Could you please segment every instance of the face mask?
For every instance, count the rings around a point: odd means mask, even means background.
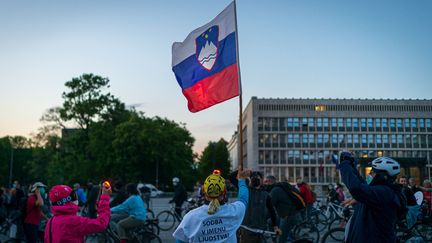
[[[45,188],[41,187],[43,188],[39,188],[39,191],[41,195],[44,195],[45,193]]]
[[[366,177],[366,181],[368,185],[369,184],[372,182],[373,178],[370,174]]]
[[[79,203],[78,200],[74,200],[76,201],[72,201],[72,203],[78,206]]]

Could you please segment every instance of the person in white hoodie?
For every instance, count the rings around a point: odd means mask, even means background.
[[[208,176],[205,181],[203,186],[203,190],[207,203],[187,213],[173,234],[174,238],[176,239],[176,243],[193,242],[223,242],[236,243],[236,232],[243,220],[249,199],[248,190],[245,180],[250,176],[251,171],[239,169],[237,176],[239,189],[238,200],[232,203],[227,203],[225,179],[218,173],[214,173]]]

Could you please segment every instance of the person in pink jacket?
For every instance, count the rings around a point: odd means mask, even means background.
[[[47,243],[80,243],[84,243],[84,236],[88,234],[97,233],[106,229],[109,223],[110,217],[109,196],[111,192],[111,188],[103,187],[98,206],[98,218],[93,219],[76,215],[79,209],[77,196],[70,186],[62,185],[57,185],[52,188],[49,193],[49,198],[52,203],[51,210],[54,216],[48,221],[44,234],[44,242]]]

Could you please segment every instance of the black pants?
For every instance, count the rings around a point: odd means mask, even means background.
[[[25,223],[24,226],[24,230],[26,237],[27,243],[36,243],[38,239],[38,225],[30,224]]]

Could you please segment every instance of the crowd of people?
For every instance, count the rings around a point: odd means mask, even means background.
[[[145,223],[147,209],[145,205],[146,195],[145,190],[133,183],[124,185],[120,182],[115,183],[113,189],[109,184],[95,185],[91,182],[87,183],[86,189],[82,188],[79,183],[74,183],[73,188],[66,185],[54,185],[48,192],[48,187],[41,182],[32,183],[24,189],[19,182],[15,181],[10,189],[2,187],[0,191],[0,221],[2,222],[12,215],[18,215],[11,226],[15,228],[14,233],[9,233],[9,237],[19,242],[25,241],[29,243],[40,242],[83,242],[86,235],[103,231],[108,227],[108,223],[112,221],[116,223],[116,230],[122,243],[127,241],[128,236],[125,232],[129,229]],[[138,192],[139,188],[143,193]]]
[[[293,237],[292,230],[295,225],[308,219],[317,196],[308,184],[298,177],[295,186],[287,182],[278,182],[274,176],[270,175],[264,176],[259,172],[253,172],[246,170],[240,170],[230,175],[229,181],[234,185],[238,185],[238,200],[232,203],[227,202],[225,180],[218,173],[208,176],[200,192],[207,202],[202,206],[187,213],[173,235],[178,243],[187,242],[262,242],[262,232],[269,230],[278,235],[278,242],[294,242],[298,240]],[[347,206],[354,205],[354,213],[350,218],[346,227],[345,242],[396,242],[396,224],[402,220],[406,220],[408,228],[416,222],[421,215],[431,217],[431,196],[432,190],[430,180],[425,180],[422,186],[417,186],[414,178],[408,179],[400,174],[401,170],[399,162],[387,157],[379,157],[371,162],[371,172],[363,178],[357,168],[357,163],[353,155],[348,152],[342,152],[335,162],[340,171],[342,183],[330,184],[328,188],[327,197],[329,202]],[[416,193],[423,195],[419,197]]]
[[[188,196],[185,188],[178,177],[172,179],[174,194],[169,203],[174,203],[176,215],[181,222],[173,234],[177,242],[260,242],[262,235],[255,230],[273,231],[279,242],[292,242],[296,240],[292,233],[293,227],[310,219],[313,206],[317,199],[317,195],[309,184],[297,177],[295,185],[285,181],[279,181],[272,175],[267,175],[246,169],[239,169],[231,174],[226,182],[217,170],[210,174],[203,183],[197,182],[192,197],[202,205],[190,211],[182,217],[182,206]],[[83,188],[78,182],[71,187],[64,185],[56,185],[50,189],[41,182],[33,183],[24,188],[16,180],[10,188],[0,188],[0,220],[4,220],[12,212],[19,212],[21,216],[17,221],[17,234],[30,243],[43,239],[44,242],[82,242],[85,235],[100,232],[107,228],[109,221],[115,222],[117,232],[122,243],[127,242],[129,229],[143,224],[146,219],[149,194],[143,186],[131,183],[124,185],[120,182],[111,185],[89,183]],[[401,176],[399,163],[391,158],[381,157],[371,162],[372,169],[366,177],[362,177],[357,169],[356,161],[351,153],[343,152],[335,162],[341,176],[341,182],[328,185],[327,196],[329,202],[343,205],[354,204],[355,210],[346,227],[346,242],[360,242],[371,241],[396,242],[395,225],[401,218],[405,218],[408,226],[412,226],[421,217],[430,217],[432,210],[432,186],[430,180],[425,180],[422,186],[416,185],[415,179]],[[233,202],[229,203],[227,189],[231,184],[238,189],[238,198]],[[46,222],[45,230],[40,228],[42,220]]]

